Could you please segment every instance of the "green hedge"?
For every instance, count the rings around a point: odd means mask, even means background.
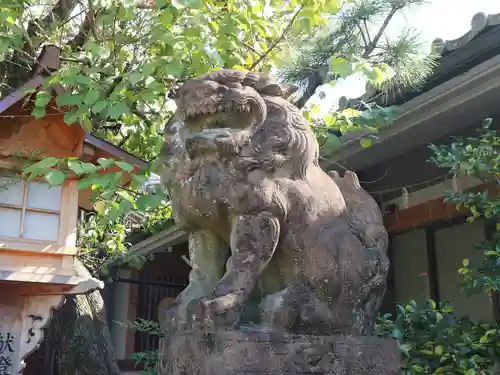
[[[487,375],[500,373],[497,367],[500,357],[500,327],[496,324],[476,323],[465,317],[459,318],[453,314],[450,304],[443,304],[438,307],[434,301],[429,300],[423,308],[418,308],[416,303],[412,301],[406,306],[397,306],[397,313],[395,319],[389,314],[379,318],[376,328],[376,335],[383,337],[391,337],[399,341],[402,354],[401,375],[420,374],[448,374]]]

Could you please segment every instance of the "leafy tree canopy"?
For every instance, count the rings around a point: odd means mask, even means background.
[[[88,221],[84,236],[90,254],[98,247],[106,253],[122,254],[127,251],[123,241],[128,234],[123,214],[136,211],[146,214],[146,226],[158,230],[170,216],[168,197],[161,194],[144,194],[139,187],[159,166],[158,160],[163,143],[162,129],[174,109],[167,97],[168,92],[186,79],[220,67],[264,71],[289,71],[290,57],[300,56],[305,51],[321,50],[322,69],[331,72],[331,77],[345,77],[356,72],[364,73],[374,85],[381,85],[393,76],[390,59],[367,58],[378,48],[390,16],[381,26],[376,38],[369,39],[368,29],[376,14],[389,15],[421,0],[357,0],[353,1],[333,0],[122,0],[12,0],[0,6],[0,93],[3,97],[27,80],[44,45],[55,44],[62,48],[61,68],[47,79],[45,90],[37,93],[32,116],[43,117],[51,99],[49,85],[61,84],[68,92],[57,97],[56,107],[74,108],[63,114],[67,124],[81,124],[89,131],[150,162],[150,167],[125,183],[122,174],[131,172],[132,166],[126,163],[103,159],[95,166],[72,159],[46,159],[32,165],[24,171],[24,177],[44,176],[50,184],[61,184],[70,173],[78,176],[80,189],[90,187],[96,192],[95,207],[98,217]],[[337,139],[330,129],[349,129],[361,125],[374,133],[378,128],[372,124],[390,116],[390,112],[369,111],[365,114],[353,110],[329,115],[324,119],[313,119],[310,112],[304,114],[316,123],[318,135],[324,151],[333,150]],[[101,170],[117,165],[121,171],[102,175]],[[339,35],[343,34],[347,48],[337,49]],[[356,39],[353,33],[359,25],[362,31]],[[362,49],[359,42],[364,36],[366,46]],[[310,47],[297,48],[298,42]],[[332,35],[331,25],[337,25]]]

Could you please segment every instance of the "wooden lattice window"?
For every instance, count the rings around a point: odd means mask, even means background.
[[[45,183],[39,182],[9,181],[4,179],[0,183],[0,220],[2,224],[0,227],[0,236],[5,237],[50,241],[57,241],[59,233],[62,193],[62,187],[58,186],[52,187]]]

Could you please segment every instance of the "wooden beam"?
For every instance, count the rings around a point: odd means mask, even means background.
[[[422,227],[426,224],[438,221],[449,220],[462,215],[471,215],[467,210],[457,210],[455,205],[446,203],[442,197],[419,204],[404,210],[400,210],[384,218],[384,224],[388,232],[394,234],[403,232],[410,229]],[[465,191],[468,192],[479,192],[487,190],[492,195],[498,195],[499,191],[499,187],[494,183],[485,183]]]

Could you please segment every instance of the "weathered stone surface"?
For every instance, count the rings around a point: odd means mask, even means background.
[[[172,375],[255,375],[259,374],[278,375],[320,374],[345,375],[394,375],[398,373],[400,352],[396,341],[374,337],[332,336],[314,336],[238,331],[216,331],[212,332],[194,331],[183,331],[169,336],[163,345],[161,373]]]
[[[385,291],[389,264],[386,254],[388,241],[381,213],[376,203],[362,188],[354,172],[348,172],[342,177],[335,173],[327,174],[319,167],[319,145],[310,126],[299,110],[287,100],[294,87],[279,82],[269,74],[222,69],[188,81],[171,95],[177,102],[176,116],[165,127],[164,169],[162,179],[170,193],[175,220],[189,234],[189,255],[192,268],[189,285],[166,310],[161,320],[168,333],[164,343],[161,375],[311,374],[394,375],[398,370],[399,349],[394,341],[364,336],[370,334]],[[242,326],[253,327],[253,331],[237,329]]]
[[[345,334],[360,335],[370,333],[379,306],[385,291],[389,264],[386,254],[387,237],[379,207],[362,188],[354,173],[348,173],[344,179],[330,177],[319,166],[317,140],[307,121],[298,109],[286,99],[295,88],[279,82],[269,74],[222,69],[188,81],[173,94],[178,106],[174,120],[165,126],[164,170],[163,180],[170,192],[175,221],[190,233],[190,262],[193,266],[189,285],[168,308],[161,321],[175,323],[177,327],[192,327],[190,320],[210,320],[219,328],[233,328],[242,323],[262,324],[297,334]],[[251,314],[244,315],[242,310],[251,305],[256,305]],[[249,321],[243,321],[249,316],[256,317]]]

